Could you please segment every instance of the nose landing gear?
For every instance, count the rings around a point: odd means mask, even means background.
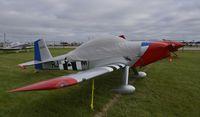
[[[139,72],[134,68],[132,68],[133,72],[134,72],[134,76],[132,77],[137,78],[143,78],[147,76],[147,74],[146,73],[141,71]]]

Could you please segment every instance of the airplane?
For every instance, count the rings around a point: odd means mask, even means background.
[[[26,44],[18,42],[11,42],[13,43],[4,42],[3,45],[2,49],[1,47],[0,50],[5,51],[19,50],[21,50],[25,48],[26,46]]]
[[[121,69],[123,74],[122,81],[122,85],[118,88],[114,89],[115,92],[123,94],[127,94],[131,93],[135,91],[135,87],[128,83],[129,75],[129,69],[132,69],[134,72],[134,77],[140,78],[144,78],[147,74],[141,71],[138,73],[137,68],[147,65],[170,56],[170,52],[169,48],[173,45],[160,41],[129,41],[116,36],[111,37],[101,38],[99,39],[91,40],[85,43],[73,50],[66,54],[54,57],[51,54],[44,40],[45,39],[40,39],[34,42],[34,59],[35,60],[20,64],[18,66],[24,69],[31,65],[34,65],[36,70],[76,70],[80,72],[64,76],[62,76],[47,80],[36,83],[11,90],[10,92],[32,91],[41,90],[49,90],[72,86],[82,82],[88,80],[106,73],[113,72],[113,71]]]

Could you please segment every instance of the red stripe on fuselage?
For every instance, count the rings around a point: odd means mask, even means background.
[[[139,58],[133,66],[134,67],[143,66],[154,62],[160,60],[169,56],[170,56],[169,50],[168,48],[169,44],[164,43],[160,42],[151,42],[145,53]]]

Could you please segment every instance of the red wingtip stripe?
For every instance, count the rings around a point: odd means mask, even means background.
[[[61,88],[77,84],[78,83],[76,79],[67,77],[60,77],[58,78],[52,79],[44,81],[39,82],[37,83],[22,87],[14,89],[15,90],[8,91],[11,92],[16,92],[27,91],[42,90],[48,90]]]

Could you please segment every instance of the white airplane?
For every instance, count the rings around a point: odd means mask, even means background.
[[[17,50],[23,50],[21,49],[25,48],[26,44],[18,42],[14,42],[10,43],[4,42],[3,45],[2,49],[1,47],[0,50],[6,51]]]
[[[146,72],[137,72],[136,68],[142,66],[152,63],[156,61],[170,56],[169,46],[171,45],[160,41],[156,42],[156,41],[151,42],[147,41],[130,41],[123,39],[119,37],[109,37],[107,38],[103,38],[99,39],[91,40],[83,44],[74,50],[66,54],[59,56],[53,58],[44,40],[40,39],[34,42],[34,60],[26,63],[19,64],[20,67],[25,68],[30,65],[34,65],[36,70],[56,70],[54,69],[63,70],[80,70],[80,72],[73,74],[62,76],[48,80],[22,87],[11,90],[10,92],[26,91],[39,90],[45,90],[56,89],[70,86],[75,85],[81,82],[94,78],[94,77],[120,69],[123,71],[123,79],[122,84],[119,88],[115,89],[116,92],[121,93],[130,93],[134,91],[135,87],[128,84],[129,70],[131,67],[134,71],[136,77],[141,78],[146,76]]]

